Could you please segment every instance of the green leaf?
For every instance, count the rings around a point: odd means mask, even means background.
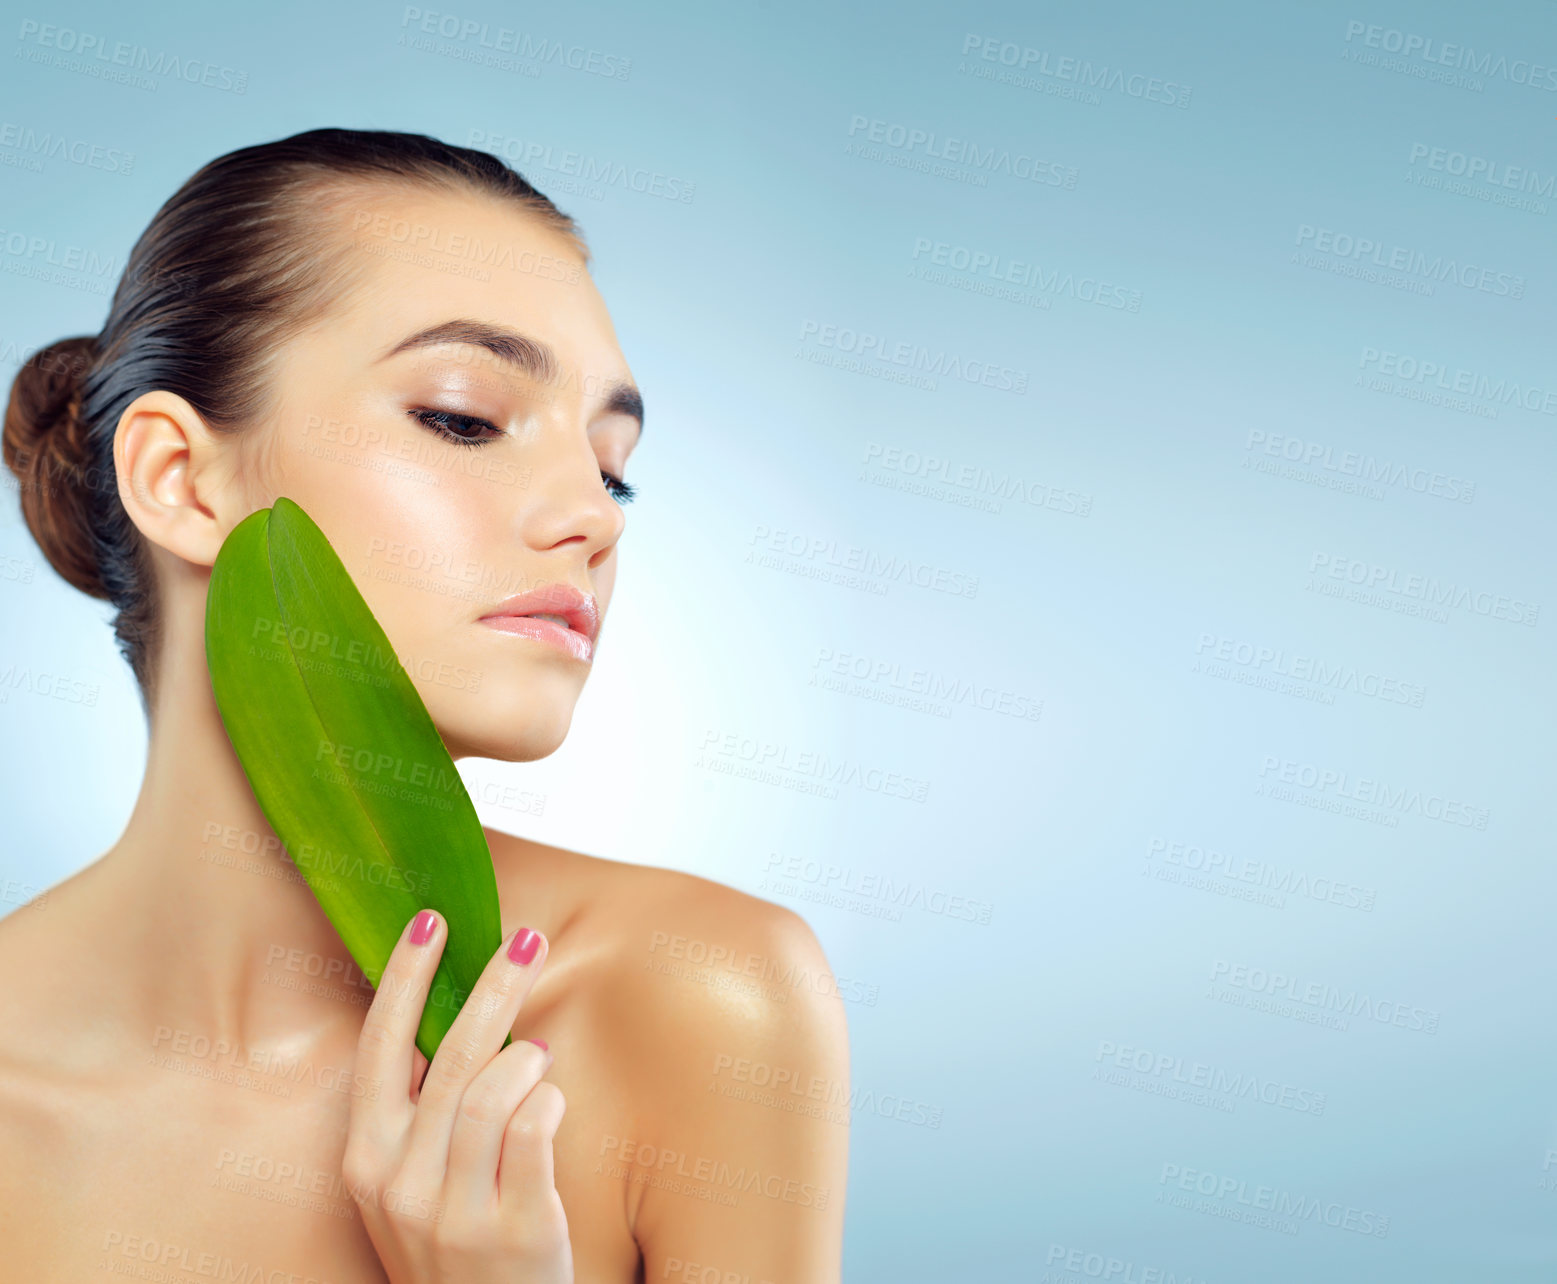
[[[417,1046],[429,1060],[501,939],[499,904],[490,850],[471,800],[430,715],[375,617],[322,531],[295,501],[279,497],[272,508],[251,513],[227,535],[211,572],[206,619],[206,650],[212,685],[221,718],[261,808],[361,970],[375,986],[407,921],[422,907],[436,909],[448,923],[448,938],[418,1030]]]

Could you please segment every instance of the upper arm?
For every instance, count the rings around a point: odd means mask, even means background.
[[[810,927],[788,910],[720,889],[728,898],[701,930],[693,921],[687,941],[706,945],[681,949],[686,966],[648,972],[646,1018],[650,1028],[635,1031],[637,1043],[649,1033],[651,1054],[641,1057],[639,1136],[620,1139],[614,1159],[640,1191],[633,1226],[649,1282],[725,1278],[782,1284],[839,1280],[851,1100],[845,1018],[827,960]]]

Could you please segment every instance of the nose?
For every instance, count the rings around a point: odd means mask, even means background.
[[[582,428],[554,429],[541,435],[550,439],[546,448],[534,452],[525,500],[520,504],[524,542],[538,551],[575,548],[592,570],[606,560],[625,528],[625,512],[606,489],[595,452]]]

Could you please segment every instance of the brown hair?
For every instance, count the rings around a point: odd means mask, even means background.
[[[201,167],[159,210],[132,249],[101,334],[63,339],[33,354],[16,375],[4,419],[3,456],[19,481],[22,510],[35,539],[54,568],[73,586],[116,606],[115,635],[150,710],[159,623],[149,551],[118,496],[112,444],[120,416],[135,397],[163,389],[185,398],[215,431],[236,431],[261,416],[273,393],[265,377],[267,358],[282,343],[305,327],[349,279],[343,261],[321,253],[315,213],[352,183],[376,180],[468,191],[516,201],[569,241],[587,265],[589,254],[575,222],[513,169],[492,155],[415,134],[321,128],[232,152]]]

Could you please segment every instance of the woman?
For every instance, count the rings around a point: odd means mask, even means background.
[[[447,927],[428,910],[408,923],[376,993],[368,987],[261,812],[221,724],[205,663],[203,628],[209,570],[227,532],[284,494],[320,524],[394,645],[452,755],[531,761],[556,751],[567,732],[615,581],[627,462],[642,432],[642,407],[573,222],[494,157],[409,134],[321,129],[232,153],[204,167],[159,211],[133,251],[102,334],[41,350],[18,374],[5,419],[4,448],[33,535],[67,581],[117,607],[116,635],[139,683],[150,724],[145,780],[122,837],[97,861],[0,923],[4,1043],[0,1063],[8,1276],[82,1279],[102,1270],[145,1278],[355,1281],[827,1281],[839,1278],[848,1112],[846,1025],[815,936],[789,911],[696,877],[589,857],[489,830],[505,939],[428,1067],[413,1038]]]

